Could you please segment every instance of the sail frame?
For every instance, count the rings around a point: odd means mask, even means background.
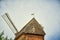
[[[2,14],[2,18],[5,20],[9,27],[15,35],[18,31],[11,19],[9,15],[6,13],[3,15]]]

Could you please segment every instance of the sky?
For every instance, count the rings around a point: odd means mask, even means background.
[[[41,24],[44,28],[44,30],[46,34],[44,38],[46,40],[60,40],[60,17],[59,19],[60,15],[60,0],[0,0],[0,32],[4,31],[4,36],[8,36],[9,38],[13,38],[14,40],[15,36],[14,33],[13,33],[7,24],[3,19],[1,16],[6,13],[8,13],[10,15],[11,19],[15,25],[19,32],[33,17],[40,23],[38,24]],[[30,15],[33,13],[34,13],[34,16]]]

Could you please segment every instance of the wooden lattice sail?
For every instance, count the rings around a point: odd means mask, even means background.
[[[18,32],[17,28],[15,26],[12,21],[10,17],[6,12],[4,15],[2,15],[3,18],[6,22],[14,34]]]

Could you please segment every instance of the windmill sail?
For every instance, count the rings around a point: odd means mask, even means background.
[[[12,31],[13,33],[17,33],[18,31],[15,26],[11,20],[9,15],[6,13],[3,15],[2,16],[3,18],[6,22]]]

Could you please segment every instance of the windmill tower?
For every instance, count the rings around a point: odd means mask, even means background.
[[[9,27],[12,31],[15,35],[18,31],[17,29],[10,18],[10,17],[6,12],[3,16],[2,14],[3,19],[5,20]]]

